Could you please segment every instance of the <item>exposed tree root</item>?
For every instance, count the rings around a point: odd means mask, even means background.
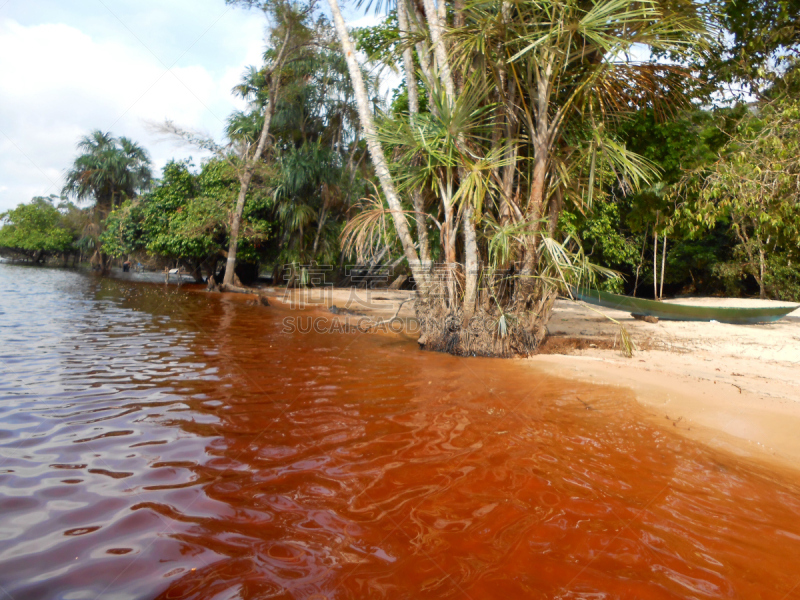
[[[503,313],[497,308],[480,307],[469,318],[465,318],[463,309],[449,307],[443,299],[419,300],[415,306],[421,332],[419,343],[422,348],[462,356],[507,357],[535,355],[546,335],[546,324],[550,317],[557,293],[553,290],[537,286],[536,290],[514,309]]]

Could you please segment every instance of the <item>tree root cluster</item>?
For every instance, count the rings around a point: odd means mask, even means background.
[[[555,298],[554,294],[545,294],[533,302],[522,304],[518,307],[504,312],[486,307],[486,303],[467,316],[462,307],[452,307],[440,300],[418,300],[415,306],[417,319],[420,325],[419,345],[424,349],[462,356],[504,357],[523,357],[536,354],[547,334],[546,324],[550,316]]]

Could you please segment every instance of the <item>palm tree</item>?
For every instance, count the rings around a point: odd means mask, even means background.
[[[424,294],[416,304],[426,347],[462,354],[526,354],[534,351],[545,335],[545,326],[557,292],[591,271],[574,239],[558,241],[558,215],[569,202],[584,209],[611,186],[630,191],[653,176],[653,167],[620,144],[613,135],[620,121],[642,106],[668,112],[687,100],[683,92],[692,75],[676,65],[655,61],[656,54],[682,57],[705,42],[705,27],[695,4],[623,0],[491,0],[455,1],[449,8],[443,0],[426,0],[421,4],[399,1],[402,45],[417,52],[421,79],[428,97],[430,113],[385,122],[379,131],[363,108],[360,115],[384,195],[409,262],[426,243],[427,229],[417,228],[418,241],[413,240],[402,216],[420,213],[418,200],[404,203],[400,195],[427,188],[438,200],[436,213],[422,216],[439,226],[446,285],[424,280],[425,290],[445,289],[439,298]],[[359,69],[336,0],[329,0],[356,89]],[[498,324],[490,336],[475,335],[468,325],[473,316],[483,323]],[[387,164],[383,146],[390,147],[395,164]],[[362,218],[363,227],[374,227],[379,218]],[[643,61],[629,58],[651,50],[653,54]],[[348,230],[349,239],[365,239]]]
[[[76,158],[71,169],[67,173],[63,193],[73,197],[80,202],[94,202],[89,234],[97,242],[105,220],[113,209],[127,199],[132,199],[149,187],[152,179],[151,162],[147,152],[139,145],[125,137],[115,138],[111,133],[97,130],[79,140],[77,147],[82,153]],[[92,261],[105,271],[109,265],[100,245],[96,243]]]
[[[109,133],[96,130],[80,140],[77,147],[83,153],[75,159],[72,168],[68,171],[63,191],[81,201],[94,201],[98,208],[107,212],[115,207],[125,199],[134,197],[149,187],[152,178],[150,157],[142,147],[125,137],[115,138]]]

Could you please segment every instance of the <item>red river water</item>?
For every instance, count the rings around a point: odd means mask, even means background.
[[[248,306],[243,300],[144,283],[96,278],[73,272],[0,265],[0,599],[143,599],[384,598],[533,599],[800,598],[800,478],[744,463],[647,422],[631,399],[617,391],[544,376],[524,362],[460,358],[422,352],[410,341],[387,335],[284,333],[285,308]]]

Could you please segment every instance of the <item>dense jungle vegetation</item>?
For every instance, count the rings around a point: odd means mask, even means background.
[[[684,294],[746,296],[800,301],[800,3],[796,0],[631,1],[627,0],[400,0],[389,6],[361,6],[386,11],[379,26],[347,31],[336,0],[323,7],[307,2],[230,0],[270,23],[263,63],[249,68],[233,92],[247,100],[249,109],[229,116],[225,140],[210,140],[168,121],[162,130],[214,154],[200,163],[171,161],[156,178],[146,150],[131,140],[96,130],[80,140],[61,197],[37,198],[1,215],[0,246],[4,255],[37,262],[88,259],[101,272],[123,258],[157,268],[181,264],[200,281],[210,278],[226,286],[254,280],[260,273],[278,283],[306,285],[308,264],[333,265],[328,278],[347,285],[347,264],[390,265],[392,279],[418,290],[417,314],[423,324],[422,345],[459,354],[508,355],[536,351],[555,297],[578,283],[649,298]],[[392,74],[401,81],[387,102],[380,97],[380,77]],[[474,335],[474,322],[491,323],[491,335]]]

